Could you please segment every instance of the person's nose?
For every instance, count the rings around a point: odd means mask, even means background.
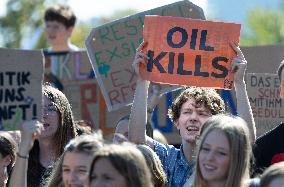
[[[78,180],[77,173],[75,171],[71,171],[70,174],[70,178],[69,178],[72,183],[76,182]]]
[[[194,110],[189,117],[190,122],[192,123],[196,123],[198,120],[198,116],[196,112]]]
[[[214,151],[209,151],[206,157],[207,161],[213,161],[215,156],[215,155]]]

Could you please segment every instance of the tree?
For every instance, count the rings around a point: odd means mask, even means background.
[[[36,4],[34,0],[9,0],[7,3],[7,14],[0,18],[0,31],[2,35],[1,39],[4,47],[11,48],[20,48],[23,37],[29,33],[32,33],[34,30],[42,25],[42,13],[44,9],[44,0],[36,0]]]
[[[264,8],[257,8],[252,10],[248,13],[247,20],[248,30],[241,39],[241,44],[242,46],[247,45],[245,46],[258,45],[264,45],[282,43],[284,42],[284,14],[282,13],[284,10],[284,6],[281,6],[281,11],[262,9]],[[284,0],[282,0],[282,5],[284,5]]]

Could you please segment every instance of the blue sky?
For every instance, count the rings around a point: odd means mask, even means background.
[[[268,9],[272,9],[277,10],[280,4],[280,0],[212,0],[208,0],[207,8],[210,13],[214,18],[219,19],[225,21],[230,21],[242,23],[242,24],[245,23],[245,19],[247,12],[248,11],[257,7],[265,8],[266,10]]]
[[[136,9],[140,11],[143,11],[154,8],[164,5],[179,1],[180,0],[58,0],[58,2],[67,2],[72,8],[78,16],[79,20],[84,21],[91,18],[96,17],[110,15],[116,10],[126,9],[129,8]],[[238,22],[243,24],[245,22],[245,18],[247,11],[256,7],[262,7],[266,9],[278,9],[281,0],[192,0],[192,2],[202,7],[207,17],[210,17],[221,21]],[[7,0],[0,0],[0,16],[5,14],[5,7]]]
[[[270,8],[273,9],[278,9],[280,0],[192,0],[192,2],[198,5],[203,8],[205,14],[208,18],[210,17],[221,21],[238,22],[244,24],[247,11],[256,7],[262,7],[266,9]],[[178,0],[122,0],[68,0],[69,3],[75,11],[79,18],[81,17],[82,20],[92,17],[97,17],[101,15],[109,15],[116,10],[130,8],[139,9],[137,10],[142,11],[158,7],[164,5],[172,3],[178,1]]]
[[[277,10],[280,4],[280,0],[192,0],[193,3],[203,8],[206,18],[209,19],[218,21],[233,22],[242,23],[242,34],[246,30],[245,19],[248,11],[257,7],[268,9],[272,9]],[[133,9],[137,9],[139,11],[143,11],[169,4],[179,1],[180,0],[58,0],[58,2],[67,2],[71,7],[74,11],[80,21],[86,21],[92,18],[97,18],[101,16],[107,16],[113,14],[117,10],[121,10],[129,8]],[[7,0],[0,0],[0,16],[5,16],[5,9]],[[22,46],[25,48],[27,46]]]

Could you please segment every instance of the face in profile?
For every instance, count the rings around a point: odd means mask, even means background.
[[[181,106],[180,116],[175,124],[176,124],[176,126],[180,132],[181,137],[188,142],[192,143],[196,143],[195,142],[200,133],[201,128],[204,123],[208,120],[211,115],[211,114],[209,110],[205,108],[203,104],[199,105],[197,105],[194,99],[189,99],[187,102],[183,103],[182,108]]]
[[[43,102],[43,127],[44,127],[41,133],[40,138],[42,138],[53,137],[57,131],[58,128],[60,124],[59,122],[60,114],[56,106],[52,103],[50,99],[45,96],[44,95]]]
[[[64,158],[62,166],[62,176],[63,182],[65,187],[72,187],[70,186],[82,187],[86,184],[88,177],[88,172],[90,168],[91,158],[93,158],[89,155],[82,153],[70,152],[66,152],[64,156]]]
[[[89,175],[91,175],[90,187],[127,187],[127,184],[125,179],[119,172],[119,171],[114,168],[109,160],[105,158],[99,158],[95,163],[93,172]]]
[[[221,184],[226,181],[227,175],[229,170],[230,156],[230,149],[228,140],[226,136],[222,131],[218,130],[214,130],[210,132],[209,132],[206,137],[200,149],[198,160],[199,169],[200,169],[203,179],[209,183],[219,183]]]

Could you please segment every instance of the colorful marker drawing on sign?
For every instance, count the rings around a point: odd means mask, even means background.
[[[230,42],[239,43],[240,29],[240,24],[215,22],[196,20],[186,18],[163,16],[145,16],[143,35],[144,35],[144,41],[148,43],[144,51],[149,57],[149,59],[146,67],[141,67],[141,76],[145,79],[160,83],[165,83],[181,85],[198,86],[227,89],[232,89],[233,85],[233,76],[230,70],[232,58],[236,55],[234,51],[230,46]]]
[[[137,78],[131,65],[135,55],[136,49],[143,40],[143,34],[142,34],[145,15],[163,15],[185,17],[190,17],[196,19],[205,19],[203,11],[201,8],[188,1],[181,1],[143,12],[108,23],[92,29],[85,43],[90,60],[97,76],[97,80],[109,111],[117,110],[123,108],[132,103],[133,99],[134,91]],[[162,92],[164,93],[174,90],[174,86],[162,85]]]

